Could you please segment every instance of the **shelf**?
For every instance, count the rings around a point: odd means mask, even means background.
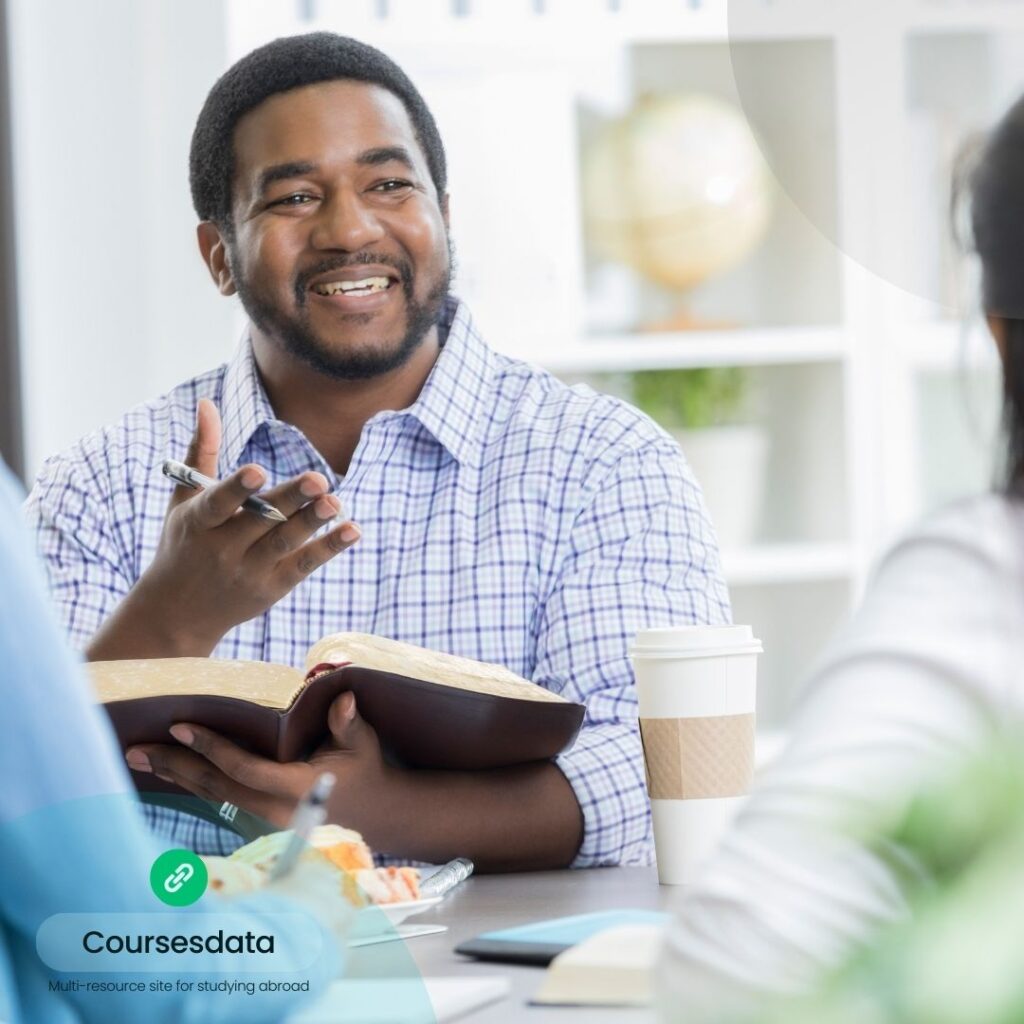
[[[451,0],[360,0],[317,0],[314,19],[302,27],[347,31],[380,45],[405,40],[412,24],[425,46],[469,42],[475,45],[496,43],[529,50],[545,44],[547,36],[584,48],[614,44],[649,42],[689,43],[820,38],[834,34],[836,17],[817,0],[777,0],[770,4],[762,0],[703,0],[699,7],[682,0],[568,0],[544,0],[544,14],[537,11],[536,0],[469,0],[460,4]],[[240,9],[246,18],[250,0]]]
[[[842,580],[853,576],[856,564],[855,554],[850,545],[843,543],[781,543],[755,546],[742,549],[724,550],[721,555],[726,582],[731,586],[754,586]]]
[[[1011,2],[991,2],[984,4],[974,0],[913,0],[907,5],[900,22],[901,31],[921,33],[956,32],[1005,32],[1024,29],[1024,17],[1019,4]]]
[[[604,372],[734,365],[746,366],[840,362],[848,355],[844,331],[837,327],[802,327],[752,329],[646,334],[605,335],[581,339],[567,345],[550,344],[537,350],[543,355],[533,360],[555,373],[588,372]],[[523,352],[522,357],[531,358],[530,354]]]

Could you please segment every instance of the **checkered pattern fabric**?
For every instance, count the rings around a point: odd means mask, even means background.
[[[264,614],[228,632],[213,655],[303,665],[306,649],[323,634],[357,630],[500,664],[588,708],[576,746],[557,759],[584,811],[585,835],[576,866],[650,863],[653,849],[628,645],[640,627],[729,622],[730,611],[713,532],[697,486],[675,443],[646,417],[624,403],[581,386],[569,387],[538,368],[497,354],[476,334],[467,309],[452,298],[443,310],[441,353],[416,403],[402,411],[381,411],[366,423],[347,475],[339,478],[298,429],[277,419],[262,387],[247,338],[229,363],[181,385],[46,462],[26,506],[61,614],[74,643],[82,648],[147,567],[156,548],[172,485],[159,471],[165,457],[183,457],[193,431],[197,398],[210,397],[220,408],[224,424],[220,476],[248,462],[260,463],[276,483],[308,469],[323,473],[364,535],[359,543],[324,566]],[[176,841],[204,852],[227,852],[237,840],[216,826],[169,811],[150,810],[152,821]]]

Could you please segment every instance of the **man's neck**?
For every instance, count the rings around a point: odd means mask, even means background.
[[[251,335],[255,360],[276,418],[299,428],[337,474],[346,475],[364,425],[377,411],[405,409],[415,402],[437,359],[440,349],[438,331],[434,326],[406,364],[396,370],[367,380],[347,381],[330,378],[283,351],[254,328]]]

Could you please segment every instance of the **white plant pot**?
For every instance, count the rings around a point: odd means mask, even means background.
[[[672,431],[703,491],[706,505],[722,548],[744,547],[756,541],[761,523],[769,442],[765,429],[755,424]]]

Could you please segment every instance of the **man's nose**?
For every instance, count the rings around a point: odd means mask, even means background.
[[[379,240],[384,234],[383,228],[373,211],[354,192],[338,192],[322,204],[310,240],[315,249],[338,249],[351,252],[358,251]]]

